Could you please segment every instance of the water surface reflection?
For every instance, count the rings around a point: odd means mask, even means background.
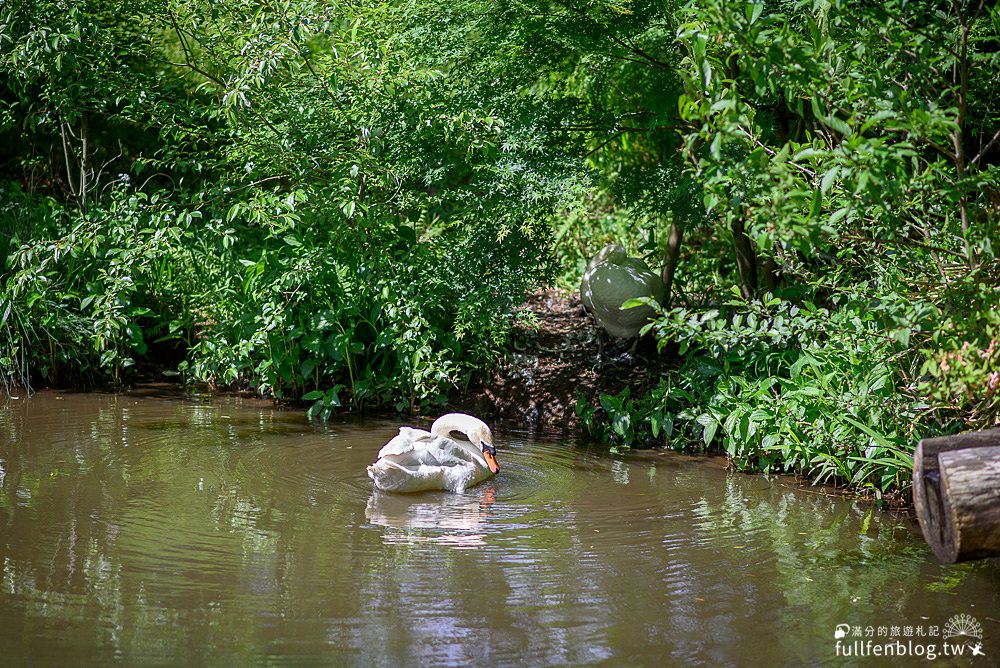
[[[298,414],[229,399],[206,403],[140,397],[41,393],[29,401],[10,401],[0,413],[0,643],[14,664],[145,663],[167,664],[326,663],[357,665],[571,664],[658,665],[685,662],[750,665],[835,664],[833,630],[840,623],[893,627],[939,624],[962,611],[983,623],[987,655],[1000,656],[1000,570],[994,561],[948,568],[935,564],[908,522],[863,504],[817,495],[782,482],[728,473],[717,464],[650,452],[615,458],[596,449],[500,432],[502,475],[461,495],[441,493],[399,496],[374,493],[363,468],[397,428],[389,422],[312,426]]]

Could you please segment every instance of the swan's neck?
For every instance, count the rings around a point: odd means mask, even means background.
[[[448,414],[435,421],[431,428],[431,433],[438,436],[442,436],[456,441],[462,438],[477,445],[482,431],[488,431],[486,425],[476,418],[462,414]]]
[[[460,448],[474,458],[478,462],[483,465],[486,465],[486,460],[482,453],[481,448],[467,440],[463,439],[450,439]]]
[[[431,427],[431,433],[436,436],[446,438],[450,440],[472,455],[480,465],[489,465],[481,450],[483,442],[491,443],[492,439],[488,426],[477,418],[465,414],[453,413],[438,418]]]

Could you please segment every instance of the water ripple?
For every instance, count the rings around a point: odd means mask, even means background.
[[[0,416],[0,641],[13,664],[146,663],[401,665],[511,665],[827,664],[831,629],[840,622],[919,624],[924,617],[953,614],[957,601],[982,617],[1000,618],[997,565],[937,566],[906,522],[861,504],[803,493],[790,483],[728,473],[720,463],[652,451],[617,456],[587,444],[497,431],[501,474],[463,493],[382,494],[373,490],[364,468],[400,426],[394,421],[308,423],[298,411],[278,411],[260,402],[42,393],[29,402],[11,402]],[[996,643],[1000,630],[990,628],[984,639]]]

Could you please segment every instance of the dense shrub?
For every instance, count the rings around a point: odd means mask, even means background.
[[[681,353],[680,368],[664,375],[657,392],[602,397],[600,405],[579,407],[594,434],[625,445],[669,436],[672,444],[686,448],[718,444],[743,465],[800,472],[882,491],[905,485],[910,453],[919,436],[996,423],[996,303],[1000,281],[996,260],[1000,190],[1000,101],[996,96],[1000,58],[1000,10],[986,2],[892,2],[875,5],[797,0],[764,2],[497,4],[472,1],[451,13],[424,16],[441,33],[461,36],[448,44],[447,56],[478,73],[451,84],[469,107],[500,109],[508,125],[533,129],[550,162],[574,157],[588,184],[556,228],[563,285],[574,286],[586,257],[612,238],[675,269],[671,302],[651,329],[665,354]],[[542,174],[544,160],[525,151],[524,164]],[[568,193],[580,176],[563,171]]]
[[[862,8],[849,3],[703,3],[688,6],[676,14],[684,91],[678,107],[684,159],[702,189],[705,217],[688,228],[676,302],[650,328],[661,344],[678,343],[683,365],[649,397],[603,398],[603,411],[612,417],[610,437],[633,443],[664,434],[676,444],[720,443],[737,463],[767,470],[777,468],[882,491],[907,486],[913,446],[924,435],[996,424],[997,350],[996,306],[1000,291],[997,265],[1000,109],[997,97],[1000,13],[977,3],[892,3]],[[604,429],[600,414],[585,410],[598,433]],[[629,412],[629,430],[613,430]]]
[[[438,72],[418,67],[393,48],[391,6],[350,7],[312,1],[272,3],[266,7],[180,0],[70,3],[51,1],[8,5],[0,18],[1,145],[19,147],[3,156],[0,215],[4,256],[1,372],[7,382],[127,382],[139,365],[169,361],[190,380],[247,387],[277,397],[321,397],[315,409],[325,413],[342,402],[415,408],[465,380],[497,355],[520,295],[549,272],[545,198],[520,196],[526,184],[496,160],[504,129],[491,118],[436,104]],[[491,202],[514,198],[525,204],[498,212]]]

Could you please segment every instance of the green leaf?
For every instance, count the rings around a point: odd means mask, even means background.
[[[816,189],[813,191],[813,195],[809,217],[814,218],[818,217],[822,210],[822,189]]]
[[[834,166],[826,172],[824,174],[821,181],[821,190],[824,194],[830,192],[833,184],[837,178],[840,172],[839,166]]]
[[[850,206],[846,206],[839,209],[832,214],[828,220],[828,224],[832,226],[838,222],[843,218],[850,212],[851,208]]]
[[[706,448],[710,446],[714,438],[719,425],[718,423],[713,421],[713,422],[705,426],[703,432],[703,441]]]
[[[641,306],[647,306],[655,309],[659,309],[659,305],[655,300],[650,297],[638,297],[636,298],[629,299],[622,303],[620,307],[623,311]]]

